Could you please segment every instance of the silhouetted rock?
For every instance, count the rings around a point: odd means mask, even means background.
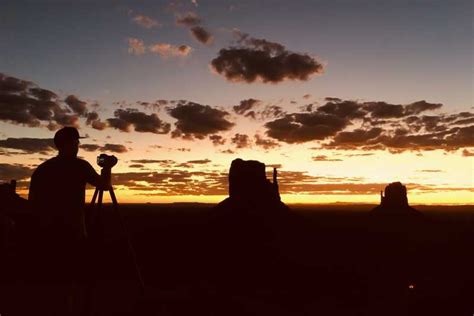
[[[375,214],[390,214],[394,215],[413,214],[421,214],[416,210],[409,206],[408,202],[406,186],[403,185],[399,182],[394,182],[386,186],[384,192],[380,191],[381,198],[381,202],[379,206],[376,207],[371,211]]]
[[[288,210],[287,206],[281,202],[279,192],[276,167],[273,171],[273,183],[266,178],[265,168],[265,164],[258,161],[249,160],[245,161],[239,158],[232,161],[229,173],[229,197],[218,204],[217,209],[236,210],[259,213],[271,212],[273,211],[277,212],[283,210]]]
[[[0,184],[0,249],[10,243],[14,232],[23,221],[25,215],[28,215],[28,202],[16,193],[16,181],[14,179],[9,183],[4,183]]]

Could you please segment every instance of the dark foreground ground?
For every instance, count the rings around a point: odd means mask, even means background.
[[[218,214],[205,205],[120,205],[120,211],[131,234],[139,265],[146,285],[144,293],[140,293],[133,267],[117,217],[109,209],[105,209],[106,221],[105,241],[98,255],[91,259],[96,276],[91,289],[93,315],[383,315],[474,315],[474,207],[415,207],[425,215],[420,218],[377,217],[369,215],[370,206],[351,207],[347,206],[293,206],[289,215],[260,215]],[[2,258],[2,282],[0,288],[0,312],[1,316],[20,315],[43,315],[49,304],[54,304],[59,290],[52,285],[31,281],[23,271],[34,264],[34,258],[19,264],[11,253]]]

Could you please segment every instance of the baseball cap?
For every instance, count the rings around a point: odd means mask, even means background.
[[[56,147],[59,147],[64,144],[77,140],[81,138],[77,129],[73,127],[63,127],[55,133],[54,140]]]

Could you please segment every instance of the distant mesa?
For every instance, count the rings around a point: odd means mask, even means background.
[[[394,182],[386,186],[384,191],[380,191],[381,202],[379,206],[375,207],[372,211],[373,214],[388,214],[392,215],[417,214],[421,214],[416,210],[409,206],[408,202],[406,186],[399,182]]]
[[[217,205],[216,209],[237,210],[259,213],[285,211],[289,209],[285,204],[281,202],[278,184],[277,173],[277,169],[273,168],[273,183],[266,178],[265,168],[265,164],[258,161],[250,160],[246,161],[239,158],[232,161],[228,176],[229,186],[229,197]]]

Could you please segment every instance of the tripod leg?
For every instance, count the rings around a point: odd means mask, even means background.
[[[120,221],[121,226],[122,230],[123,231],[127,241],[128,249],[132,258],[134,266],[140,286],[142,293],[144,292],[144,283],[139,266],[138,265],[136,254],[131,241],[130,236],[127,229],[123,219],[118,209],[118,204],[113,188],[110,188],[109,191],[113,204],[114,211],[115,211]]]
[[[100,189],[96,188],[92,198],[90,206],[93,207],[95,204],[99,190]]]

